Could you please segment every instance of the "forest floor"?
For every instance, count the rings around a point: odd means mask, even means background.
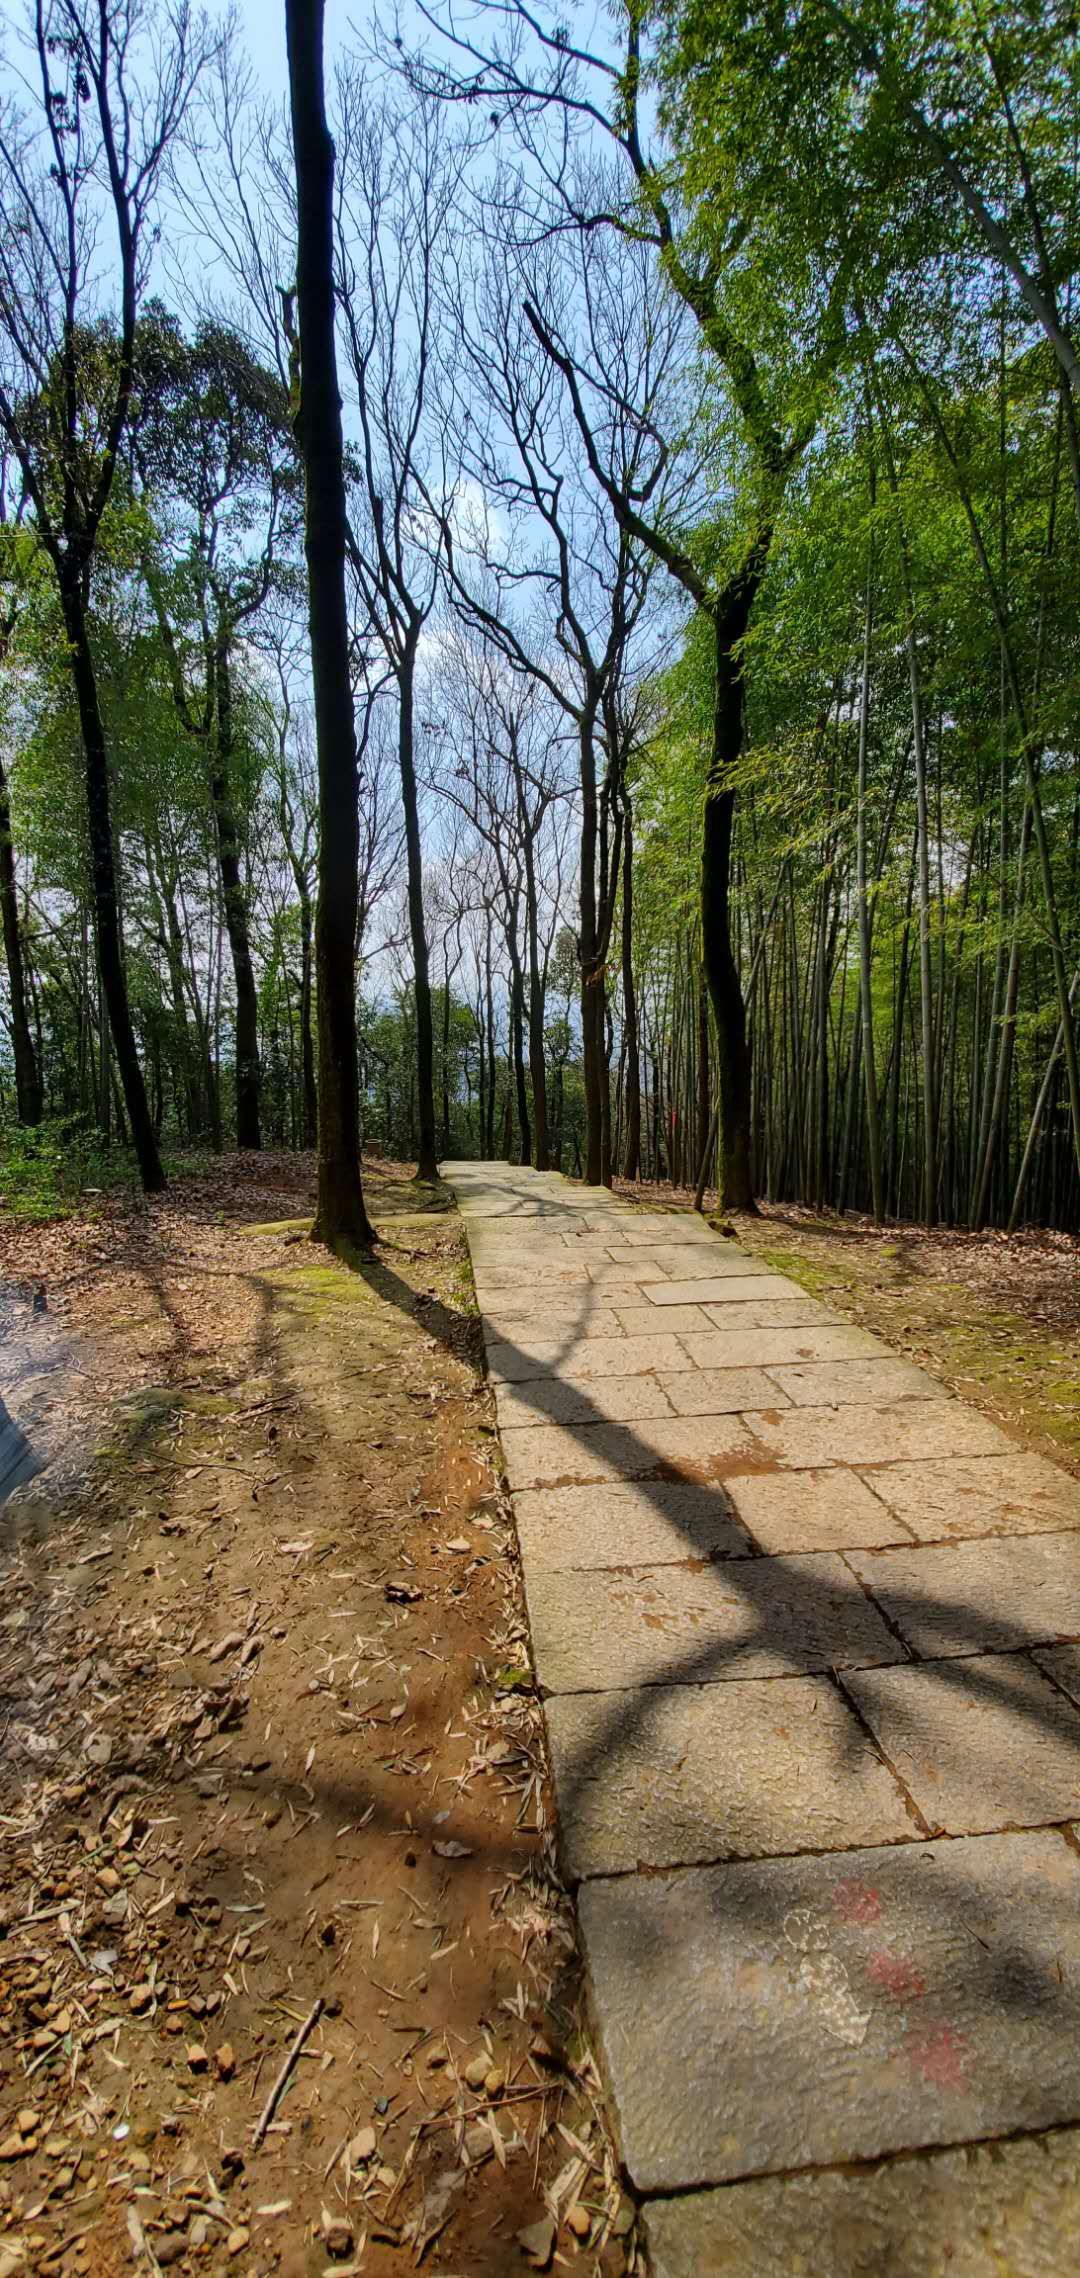
[[[379,2277],[414,2266],[490,2278],[557,2264],[610,2278],[635,2264],[632,2205],[621,2196],[583,2024],[572,1918],[557,1878],[539,1708],[531,1687],[519,1582],[460,1220],[409,1183],[404,1166],[371,1166],[368,1197],[383,1238],[377,1265],[351,1273],[309,1245],[312,1162],[269,1156],[201,1167],[152,1205],[103,1195],[49,1225],[9,1224],[0,1233],[0,1382],[7,1404],[7,1483],[42,1463],[0,1510],[0,2278],[109,2278],[126,2270]]]
[[[941,1379],[951,1389],[1080,1477],[1080,1242],[1069,1236],[1035,1229],[1014,1235],[926,1229],[910,1222],[879,1228],[869,1219],[821,1214],[791,1205],[764,1205],[758,1218],[739,1213],[729,1221],[741,1245]],[[691,1208],[690,1191],[616,1181],[616,1190],[648,1207]]]

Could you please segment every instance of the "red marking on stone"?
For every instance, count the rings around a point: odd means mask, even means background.
[[[964,2036],[947,2025],[933,2031],[909,2035],[906,2044],[908,2057],[913,2069],[929,2084],[945,2089],[961,2089],[965,2084],[968,2055],[968,2045]]]
[[[872,1956],[869,1967],[871,1977],[884,1991],[898,1998],[923,1996],[926,1983],[910,1960],[881,1949]]]
[[[879,1921],[882,1911],[880,1895],[876,1889],[857,1879],[848,1879],[837,1884],[834,1896],[834,1903],[836,1910],[844,1921],[856,1925],[867,1925]]]

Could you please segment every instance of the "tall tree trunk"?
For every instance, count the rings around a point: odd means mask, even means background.
[[[623,1155],[623,1175],[628,1180],[639,1180],[641,1164],[641,1094],[638,1015],[633,962],[633,819],[629,798],[624,798],[622,941],[623,1023],[626,1052],[625,1135]]]
[[[406,840],[408,909],[413,960],[416,1014],[417,1094],[419,1131],[417,1180],[428,1184],[438,1180],[434,1075],[433,1024],[428,950],[423,899],[423,868],[414,750],[415,639],[412,634],[398,679],[399,695],[399,761]]]
[[[707,988],[703,973],[698,978],[696,993],[697,1031],[696,1076],[696,1126],[692,1160],[695,1167],[699,1167],[707,1144],[711,1120],[710,1097],[710,1060],[709,1005]]]
[[[286,0],[286,27],[297,204],[297,297],[302,389],[296,426],[305,470],[305,539],[319,782],[319,888],[316,924],[319,1054],[318,1198],[314,1234],[332,1247],[353,1246],[369,1252],[375,1237],[365,1207],[360,1169],[358,1061],[355,989],[359,846],[358,777],[346,600],[346,520],[341,409],[336,364],[333,250],[333,148],[325,117],[323,62],[324,0]]]
[[[0,907],[9,983],[18,1121],[31,1128],[41,1123],[43,1111],[43,1091],[37,1056],[27,1009],[27,999],[8,782],[0,759]]]
[[[236,1000],[236,1110],[237,1144],[241,1150],[258,1151],[261,1146],[257,992],[252,962],[238,828],[232,794],[233,722],[230,634],[228,626],[219,622],[215,644],[214,677],[216,715],[211,750],[210,790],[215,823],[223,907],[233,969]]]
[[[732,771],[742,752],[744,737],[744,682],[738,645],[745,632],[757,584],[748,578],[714,616],[715,664],[713,744],[704,809],[701,863],[702,942],[704,963],[716,1027],[721,1147],[719,1208],[754,1210],[751,1150],[751,1063],[744,1002],[732,938],[731,859],[735,798]]]
[[[877,1223],[882,1223],[884,1212],[880,1109],[875,1053],[872,992],[871,917],[868,895],[867,858],[867,815],[870,691],[873,633],[874,564],[871,539],[867,569],[858,730],[857,837],[856,851],[859,964],[859,1008],[861,1028],[861,1057],[865,1099],[872,1214]],[[871,478],[871,504],[874,500],[874,486]]]
[[[61,580],[60,593],[84,751],[88,819],[98,952],[103,998],[143,1187],[146,1192],[161,1192],[166,1184],[149,1107],[132,1024],[123,959],[111,817],[107,751],[84,602],[76,576]]]
[[[579,890],[579,936],[578,949],[581,977],[582,1057],[586,1120],[584,1183],[599,1186],[602,1175],[602,1105],[600,1072],[602,1021],[598,1016],[597,962],[598,944],[596,883],[598,824],[596,768],[594,742],[595,717],[587,712],[579,721],[579,749],[582,801]]]
[[[311,900],[306,888],[300,899],[301,975],[299,1014],[301,1038],[302,1129],[304,1148],[311,1149],[317,1145],[318,1119],[318,1094],[316,1078],[313,1030],[313,929]]]
[[[535,1168],[541,1172],[551,1168],[545,1058],[544,1015],[544,994],[539,951],[539,928],[535,866],[535,848],[531,831],[524,830],[524,859],[526,902],[526,925],[529,978],[528,1011],[529,1072],[532,1088]]]

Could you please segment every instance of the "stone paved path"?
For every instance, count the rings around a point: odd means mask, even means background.
[[[656,2278],[1059,2278],[1080,2270],[1080,1827],[1080,1486],[879,1344],[694,1220],[640,1211],[555,1177],[477,1163],[448,1166],[466,1223],[522,1552],[537,1676],[546,1699],[564,1862],[577,1894],[594,2006],[627,2172],[641,2195]]]

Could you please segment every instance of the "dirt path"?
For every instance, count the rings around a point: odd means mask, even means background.
[[[577,1892],[595,2012],[629,2177],[641,2197],[656,2278],[790,2278],[798,2271],[836,2278],[1040,2277],[1075,2267],[1080,2174],[1080,1485],[936,1380],[702,1221],[638,1210],[555,1178],[490,1164],[451,1166],[466,1219],[553,1754],[561,1852]]]
[[[466,1256],[456,1214],[426,1212],[402,1178],[372,1176],[380,1262],[359,1277],[322,1258],[302,1235],[311,1168],[269,1159],[184,1183],[161,1205],[5,1233],[3,1392],[24,1471],[45,1464],[0,1510],[0,1780],[4,1873],[0,1904],[0,2274],[102,2277],[126,2269],[303,2274],[429,2267],[487,2278],[548,2266],[555,2251],[608,2278],[634,2264],[635,2242],[602,2129],[595,2071],[581,2030],[572,1924],[554,1867],[541,1741]],[[271,2094],[303,2035],[277,2104]]]

